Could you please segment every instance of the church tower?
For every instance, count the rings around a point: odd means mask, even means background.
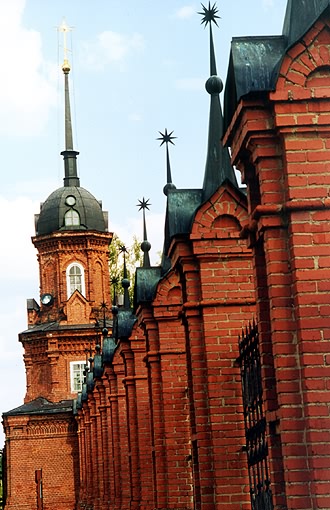
[[[73,147],[69,89],[70,66],[68,61],[65,41],[68,28],[64,22],[60,28],[64,35],[65,56],[63,66],[65,97],[65,150],[61,153],[64,159],[64,185],[56,190],[41,204],[39,213],[35,218],[35,234],[32,241],[38,252],[40,287],[40,303],[33,299],[27,299],[28,328],[18,336],[24,348],[24,359],[26,371],[26,393],[23,405],[3,415],[6,438],[7,480],[7,496],[6,509],[20,510],[34,508],[36,503],[36,485],[49,510],[67,510],[74,507],[79,484],[79,465],[76,421],[73,414],[72,403],[82,385],[86,360],[99,340],[100,327],[107,318],[107,311],[111,306],[109,264],[109,245],[113,236],[108,230],[108,215],[102,208],[102,203],[80,185],[77,169],[77,152]]]
[[[77,173],[77,152],[73,147],[69,89],[69,78],[70,67],[66,54],[63,65],[65,89],[65,149],[62,153],[64,160],[64,185],[53,192],[40,207],[40,212],[35,218],[36,235],[31,239],[38,252],[40,283],[40,306],[33,299],[28,301],[28,329],[19,336],[25,350],[25,361],[27,380],[25,403],[41,396],[53,402],[73,398],[80,388],[86,350],[90,350],[90,343],[95,344],[95,326],[98,320],[101,305],[110,306],[110,287],[108,261],[109,245],[113,236],[108,231],[108,214],[102,210],[102,204],[88,191],[80,186],[80,180]],[[65,36],[68,29],[66,25],[61,26]]]

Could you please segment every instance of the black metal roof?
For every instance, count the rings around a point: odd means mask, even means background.
[[[145,268],[141,267],[136,269],[135,276],[135,283],[134,304],[135,308],[138,303],[149,302],[154,298],[155,293],[157,285],[159,281],[162,276],[162,267],[155,267]]]
[[[41,206],[39,215],[36,215],[36,235],[40,235],[49,234],[57,231],[70,230],[94,230],[104,232],[108,231],[107,218],[107,213],[102,211],[102,203],[97,200],[91,193],[82,187],[70,186],[63,186],[53,192]],[[79,224],[70,226],[65,225],[65,214],[71,209],[78,212],[80,220]],[[68,197],[73,197],[72,201],[74,205],[68,205],[67,201]]]
[[[306,33],[325,10],[326,8],[330,6],[330,0],[288,0],[287,8],[283,28],[283,36],[286,37],[288,46],[292,46],[296,42]]]
[[[66,413],[72,413],[72,400],[64,400],[60,402],[53,403],[42,397],[38,397],[38,398],[2,414],[5,416],[28,415],[44,415]]]
[[[51,331],[56,331],[77,330],[87,330],[95,328],[95,323],[81,324],[62,324],[57,321],[53,321],[49,322],[37,324],[20,333],[20,335],[24,334],[44,332]],[[106,320],[106,327],[111,328],[112,326],[112,320]]]
[[[286,45],[284,36],[269,36],[267,37],[234,37],[231,44],[231,51],[225,91],[224,106],[225,104],[224,117],[225,128],[227,128],[232,118],[239,100],[244,96],[250,93],[264,91],[269,91],[274,89],[277,78],[276,69],[285,51]]]
[[[282,35],[278,36],[254,37],[235,37],[232,41],[226,85],[224,105],[224,114],[225,128],[227,130],[237,106],[241,98],[250,94],[259,94],[275,89],[281,62],[288,48],[295,44],[311,27],[330,5],[330,0],[288,0]]]

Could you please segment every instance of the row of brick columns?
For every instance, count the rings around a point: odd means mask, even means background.
[[[330,508],[330,449],[328,440],[329,418],[329,360],[326,355],[330,350],[329,292],[330,248],[329,226],[330,222],[329,135],[330,104],[329,93],[329,47],[330,41],[329,20],[318,21],[304,37],[303,41],[290,49],[281,64],[276,90],[261,101],[247,98],[241,101],[225,137],[232,148],[232,159],[241,171],[248,190],[250,223],[246,231],[253,251],[265,392],[266,417],[269,425],[270,449],[275,508],[300,509]]]
[[[98,378],[78,414],[81,472],[79,508],[89,510],[165,509],[200,510],[215,510],[225,504],[228,510],[244,510],[249,508],[246,455],[243,448],[245,442],[242,409],[240,372],[235,362],[238,355],[238,336],[243,326],[252,320],[255,311],[251,253],[244,240],[240,239],[240,232],[248,219],[243,197],[229,185],[206,203],[196,222],[196,228],[208,231],[208,241],[200,231],[193,234],[194,240],[179,239],[171,245],[172,268],[159,283],[153,302],[141,305],[137,311],[137,320],[130,338],[120,339],[111,364],[105,365],[102,377]]]

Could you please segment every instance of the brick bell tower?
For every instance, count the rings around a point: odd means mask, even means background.
[[[102,204],[88,191],[81,187],[77,172],[77,158],[78,152],[73,149],[73,143],[69,91],[69,79],[70,66],[66,57],[62,69],[64,74],[65,90],[65,149],[62,153],[64,160],[64,185],[52,193],[40,207],[40,213],[35,216],[36,235],[31,239],[38,252],[40,287],[40,306],[33,299],[28,301],[28,330],[19,335],[25,351],[24,359],[26,368],[27,384],[25,403],[42,396],[53,402],[73,398],[80,388],[81,369],[91,342],[95,343],[95,326],[102,302],[110,306],[110,283],[108,262],[109,250],[112,234],[108,232],[108,214],[102,210]]]
[[[24,359],[26,371],[26,393],[23,405],[3,415],[6,438],[7,480],[7,494],[6,509],[21,510],[35,508],[36,484],[42,484],[43,503],[50,510],[67,510],[73,508],[79,488],[79,467],[77,433],[77,426],[73,413],[72,403],[82,385],[86,358],[98,342],[98,330],[96,326],[104,310],[111,308],[109,265],[109,245],[112,239],[112,233],[108,232],[108,214],[102,210],[102,204],[88,191],[81,187],[77,172],[77,152],[73,148],[69,90],[69,77],[70,67],[66,53],[63,66],[65,93],[65,149],[62,153],[64,160],[64,185],[52,193],[40,207],[40,212],[35,217],[35,234],[32,241],[38,252],[40,287],[40,304],[34,299],[27,299],[28,329],[18,335],[24,349]],[[65,37],[69,28],[64,23],[61,28]]]

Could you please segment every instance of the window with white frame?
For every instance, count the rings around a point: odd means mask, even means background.
[[[66,212],[64,217],[65,225],[66,226],[79,226],[80,224],[80,218],[79,214],[76,210],[72,209],[71,209]]]
[[[66,271],[67,285],[67,293],[68,299],[72,295],[75,290],[77,290],[83,295],[85,295],[85,288],[84,269],[81,264],[75,262],[69,265]]]
[[[82,385],[84,381],[84,373],[86,361],[75,361],[74,362],[70,362],[70,374],[71,392],[78,392],[82,390]]]

